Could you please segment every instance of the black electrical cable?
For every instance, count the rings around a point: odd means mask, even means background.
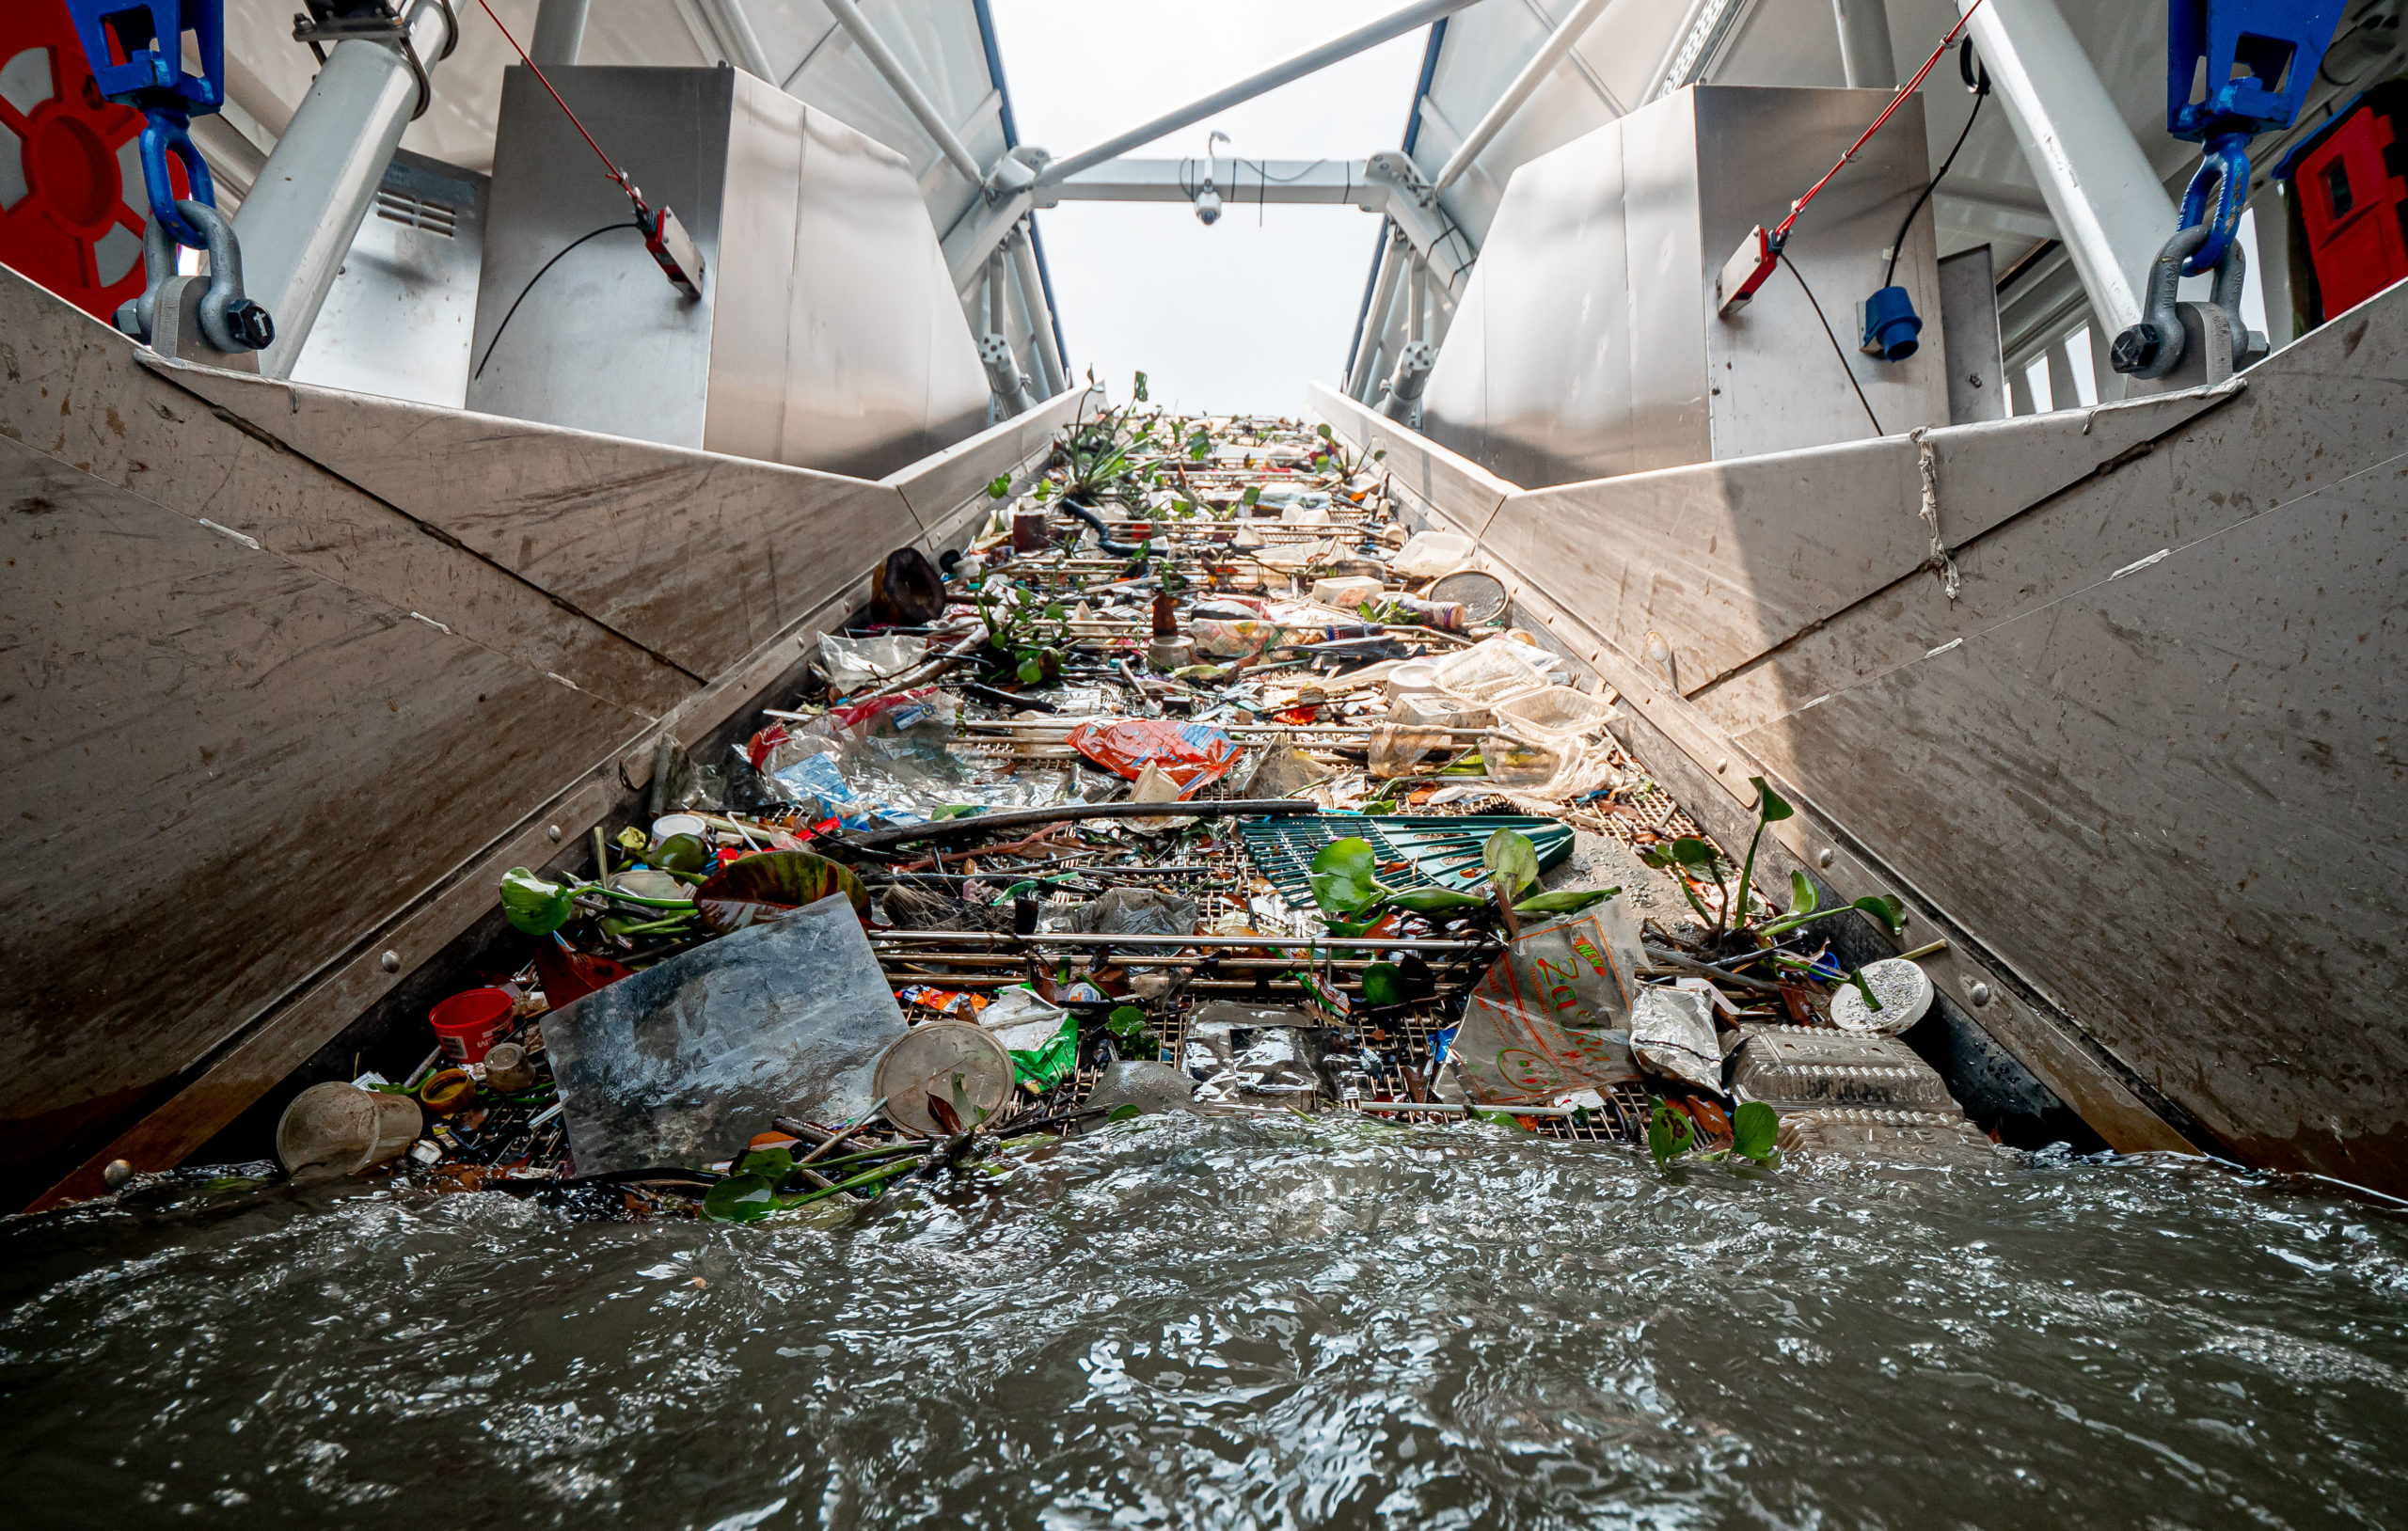
[[[1843,368],[1877,436],[1886,434],[1861,387],[1843,349],[1805,278],[1784,252],[1780,257],[1782,264],[1790,271],[1807,295]]]
[[[480,360],[471,378],[480,377],[502,334],[520,305],[549,270],[570,252],[592,239],[617,229],[626,229],[644,234],[642,225],[623,221],[610,224],[592,231],[572,242],[546,262],[529,281],[513,302],[490,340],[483,358]]]
[[[1111,534],[1111,528],[1090,508],[1068,497],[1056,502],[1056,509],[1084,522],[1097,532],[1101,549],[1107,553],[1122,556],[1133,556],[1143,551],[1143,545],[1116,540]]]
[[[1915,216],[1948,173],[1967,139],[1992,86],[1985,66],[1980,66],[1972,55],[1972,41],[1969,37],[1960,47],[1960,71],[1975,100],[1965,125],[1939,170],[1930,180],[1902,222],[1892,243],[1889,261],[1882,286],[1892,285],[1905,237]]]

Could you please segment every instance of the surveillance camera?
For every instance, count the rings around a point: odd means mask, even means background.
[[[1218,221],[1222,211],[1222,199],[1215,190],[1208,184],[1196,193],[1194,205],[1196,216],[1203,225],[1210,227]]]

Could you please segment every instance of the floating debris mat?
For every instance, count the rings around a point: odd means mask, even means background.
[[[1561,863],[1574,849],[1574,829],[1558,820],[1533,815],[1378,815],[1329,813],[1318,815],[1241,822],[1237,828],[1257,868],[1294,908],[1314,908],[1308,881],[1312,860],[1323,848],[1341,838],[1361,838],[1378,849],[1385,876],[1401,863],[1412,869],[1407,878],[1392,884],[1402,888],[1433,887],[1453,892],[1473,892],[1485,885],[1487,875],[1481,860],[1481,844],[1499,829],[1513,829],[1530,839],[1542,873]]]

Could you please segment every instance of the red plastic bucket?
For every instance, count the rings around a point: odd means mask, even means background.
[[[515,1002],[514,997],[504,989],[486,987],[468,990],[446,999],[432,1009],[429,1018],[442,1052],[457,1064],[481,1062],[490,1049],[510,1033]]]

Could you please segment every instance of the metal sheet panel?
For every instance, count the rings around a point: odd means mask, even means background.
[[[292,374],[297,382],[457,408],[465,399],[482,260],[487,190],[485,176],[401,150],[388,167],[369,215],[361,225]]]
[[[1951,424],[1962,424],[2006,418],[2007,394],[2002,356],[1996,287],[1990,245],[1983,245],[1941,260],[1938,270]]]
[[[722,277],[721,220],[736,71],[581,66],[547,71],[563,98],[602,141],[617,146],[625,166],[655,207],[672,207],[702,252],[707,267],[699,302],[680,298],[644,250],[622,192],[602,175],[574,127],[524,67],[509,70],[504,86],[467,402],[472,410],[673,445],[702,446],[716,293]]]
[[[1707,322],[1696,275],[1707,267],[1698,232],[1700,192],[1699,91],[1684,91],[1623,118],[1611,130],[1621,137],[1627,248],[1624,291],[1600,290],[1597,303],[1623,329],[1633,394],[1626,437],[1621,453],[1601,453],[1593,443],[1578,453],[1559,452],[1554,472],[1516,481],[1529,486],[1602,476],[1590,467],[1619,454],[1630,471],[1688,464],[1714,456],[1703,326]]]
[[[481,372],[470,381],[471,408],[613,434],[863,476],[879,475],[968,435],[984,425],[988,388],[918,189],[900,155],[740,71],[579,68],[555,71],[555,82],[579,112],[603,115],[595,132],[637,150],[629,169],[655,205],[673,208],[706,260],[701,300],[683,300],[662,278],[633,232],[593,234],[626,217],[624,198],[604,178],[562,173],[587,152],[560,111],[523,71],[508,82],[478,335]]]
[[[1925,318],[1925,351],[1905,362],[1885,364],[1854,350],[1854,302],[1881,283],[1885,251],[1922,186],[1918,107],[1910,99],[1898,112],[1896,134],[1877,138],[1801,217],[1790,251],[1846,352],[1838,355],[1797,275],[1782,273],[1732,322],[1716,316],[1715,276],[1751,226],[1770,223],[1836,159],[1888,98],[1885,92],[1703,87],[1678,92],[1528,164],[1516,172],[1482,254],[1430,384],[1423,418],[1430,435],[1510,481],[1532,487],[1868,437],[1876,434],[1845,372],[1855,376],[1890,434],[1947,420],[1934,245],[1927,212],[1915,214],[1894,276]]]
[[[1760,455],[1948,423],[1935,239],[1926,202],[1908,228],[1892,281],[1906,289],[1924,323],[1921,350],[1904,362],[1883,362],[1858,350],[1857,305],[1883,284],[1887,251],[1926,183],[1921,98],[1911,97],[1800,215],[1783,260],[1796,269],[1776,274],[1748,307],[1727,323],[1713,316],[1715,275],[1754,226],[1771,226],[1889,103],[1891,91],[1716,87],[1696,89],[1699,212],[1703,279],[1694,284],[1713,385],[1713,458]],[[1879,432],[1866,417],[1865,403],[1879,419]]]
[[[790,253],[796,277],[788,320],[783,407],[775,456],[867,478],[933,453],[986,427],[990,394],[962,312],[918,196],[893,153],[822,112],[809,111],[800,135],[802,176]]]

